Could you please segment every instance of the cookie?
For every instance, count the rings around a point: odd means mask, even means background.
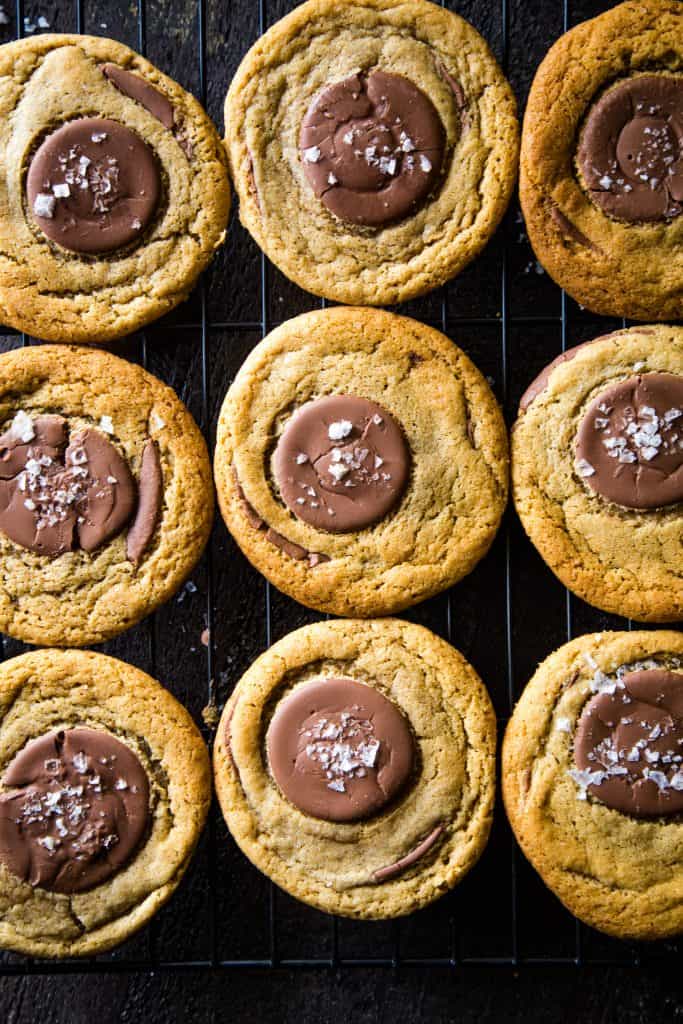
[[[68,957],[98,954],[118,944],[148,921],[174,892],[189,862],[203,826],[210,801],[210,767],[203,739],[186,710],[154,680],[136,668],[98,653],[69,650],[37,650],[2,663],[0,673],[0,946],[32,956]]]
[[[551,569],[569,589],[600,609],[642,621],[671,622],[683,618],[683,585],[681,579],[681,531],[683,527],[683,328],[657,325],[614,332],[563,353],[541,373],[524,394],[512,436],[512,480],[515,505],[526,532]]]
[[[514,97],[485,41],[470,24],[454,14],[423,0],[308,0],[270,29],[245,56],[229,89],[225,106],[226,144],[242,222],[269,258],[291,279],[306,290],[340,302],[379,305],[404,301],[434,289],[462,270],[480,252],[495,231],[510,198],[517,172],[518,130]]]
[[[485,686],[461,654],[423,627],[393,619],[370,621],[339,620],[314,623],[289,634],[264,653],[239,681],[221,717],[214,750],[215,784],[223,814],[237,844],[256,867],[296,898],[328,912],[355,918],[386,918],[406,914],[434,900],[460,881],[478,859],[488,839],[495,796],[495,716]]]
[[[539,68],[530,91],[522,133],[520,196],[529,238],[542,267],[579,303],[598,314],[645,320],[669,320],[683,317],[683,16],[677,0],[640,0],[622,4],[572,29],[554,44]]]
[[[46,345],[24,347],[0,356],[0,630],[28,643],[78,646],[101,642],[127,629],[168,599],[191,572],[205,545],[213,520],[213,492],[207,448],[194,420],[172,390],[140,367],[100,350]]]
[[[657,939],[683,932],[683,860],[681,856],[683,827],[683,634],[671,631],[590,634],[577,638],[550,655],[540,666],[519,700],[505,735],[502,756],[503,796],[508,817],[522,850],[548,886],[574,915],[593,927],[621,938]]]
[[[45,340],[101,344],[141,328],[182,302],[224,238],[230,202],[226,162],[220,136],[196,100],[137,53],[111,39],[48,33],[0,46],[0,162],[4,168],[0,185],[0,321]]]
[[[258,345],[244,363],[226,397],[219,418],[215,459],[215,477],[221,511],[228,527],[250,562],[280,589],[309,607],[336,614],[368,616],[398,611],[443,590],[466,575],[485,554],[493,541],[507,500],[507,437],[500,411],[487,382],[463,353],[437,330],[384,311],[355,308],[335,308],[307,313],[283,324]]]

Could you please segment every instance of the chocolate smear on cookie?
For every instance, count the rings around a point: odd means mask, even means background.
[[[175,111],[173,105],[165,95],[139,75],[131,72],[113,63],[107,63],[102,66],[103,74],[120,92],[139,103],[168,129],[173,129],[175,125]]]
[[[409,479],[411,462],[409,448],[402,429],[390,414],[376,403],[355,396],[334,395],[309,402],[300,408],[289,420],[278,442],[273,459],[274,474],[284,502],[298,518],[318,529],[338,533],[363,529],[383,519],[400,500]]]
[[[139,563],[153,536],[160,516],[163,497],[163,480],[158,447],[152,439],[148,439],[143,449],[138,486],[138,500],[136,514],[126,536],[126,551],[128,559],[135,564]]]
[[[577,433],[575,453],[575,471],[591,490],[620,506],[632,509],[654,509],[683,501],[683,377],[666,373],[650,373],[629,378],[603,391],[592,401],[582,419]]]
[[[372,687],[347,678],[329,678],[307,683],[295,689],[278,705],[267,732],[266,743],[270,769],[281,791],[300,811],[325,820],[343,822],[364,819],[380,811],[405,787],[414,769],[416,754],[412,733],[404,716],[393,703]]]
[[[251,527],[264,533],[269,541],[290,557],[299,561],[307,560],[309,568],[313,568],[319,564],[330,561],[327,555],[317,552],[310,552],[303,547],[289,540],[269,526],[258,514],[245,496],[236,471],[233,471],[238,497],[244,515]]]
[[[59,893],[71,894],[85,891],[104,883],[131,860],[150,827],[149,784],[145,770],[131,749],[108,732],[84,727],[78,727],[54,732],[31,741],[12,759],[2,778],[3,792],[0,796],[0,859],[11,873],[33,886]]]
[[[366,74],[355,75],[324,87],[314,99],[302,123],[299,143],[304,172],[313,190],[330,212],[343,221],[359,225],[382,227],[413,212],[433,191],[442,173],[446,141],[443,124],[431,100],[407,78],[377,70]]]
[[[591,108],[580,136],[577,160],[582,179],[596,205],[612,217],[632,223],[672,220],[683,212],[683,77],[658,74],[642,74],[624,80],[607,90]]]
[[[28,207],[36,223],[50,240],[73,252],[95,255],[125,247],[139,240],[155,214],[162,191],[160,171],[153,151],[137,134],[118,122],[103,118],[79,118],[63,125],[45,138],[32,157],[28,171],[26,188]]]
[[[392,879],[419,861],[436,843],[445,831],[445,825],[439,824],[413,849],[394,863],[373,871],[373,877],[376,882],[381,883]]]
[[[579,797],[586,800],[586,792],[612,809],[638,817],[679,814],[683,808],[683,674],[663,668],[629,671],[594,696],[585,707],[578,722],[574,744],[575,767],[569,773],[579,787]]]
[[[137,102],[146,109],[166,128],[171,131],[189,162],[194,158],[194,146],[187,132],[186,123],[166,95],[140,75],[129,71],[115,64],[108,63],[102,66],[102,71],[106,78],[123,94]]]
[[[550,209],[550,214],[553,219],[564,236],[585,247],[600,252],[599,247],[594,244],[557,206],[553,204]]]

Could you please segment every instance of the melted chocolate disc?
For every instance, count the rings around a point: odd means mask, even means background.
[[[445,132],[439,116],[430,99],[405,77],[374,70],[368,75],[354,75],[340,82],[328,85],[316,96],[303,121],[300,136],[300,149],[305,175],[315,193],[335,216],[352,224],[380,226],[410,214],[432,191],[441,175],[445,148]]]
[[[64,124],[45,139],[32,157],[27,178],[27,197],[29,210],[46,236],[66,249],[85,254],[97,254],[123,247],[139,239],[155,213],[161,193],[161,178],[154,152],[137,134],[114,120],[98,118],[82,118]]]
[[[374,688],[352,680],[343,678],[312,681],[294,690],[277,708],[267,732],[266,743],[271,771],[283,794],[304,813],[330,821],[351,821],[370,817],[390,802],[408,782],[415,763],[414,741],[406,720],[395,705]]]
[[[676,814],[683,811],[683,674],[661,669],[628,672],[616,685],[614,693],[600,692],[588,702],[579,720],[575,737],[574,752],[577,769],[572,775],[582,788],[608,807],[639,817]]]
[[[131,517],[136,504],[136,487],[128,465],[105,435],[94,429],[79,430],[69,437],[66,419],[56,415],[43,415],[32,419],[24,413],[19,413],[8,430],[0,436],[0,530],[18,544],[41,555],[56,556],[78,547],[87,552],[92,552],[121,530]]]
[[[360,530],[381,520],[399,500],[408,481],[410,469],[410,452],[402,430],[388,412],[374,402],[352,396],[336,395],[312,401],[301,407],[288,422],[274,453],[274,473],[284,501],[298,518],[317,528],[336,533]]]
[[[630,222],[671,220],[683,211],[683,77],[647,74],[629,78],[610,89],[591,107],[580,138],[577,160],[582,177],[594,203],[610,216]]]
[[[590,405],[580,424],[576,441],[576,469],[591,489],[611,501],[626,508],[651,509],[683,501],[683,378],[673,374],[651,373],[625,380],[599,394]]]
[[[107,732],[81,727],[51,733],[28,743],[13,759],[2,778],[2,784],[9,791],[0,794],[0,859],[12,873],[33,886],[67,894],[85,891],[103,883],[130,860],[146,833],[150,819],[148,778],[136,755],[124,744]]]

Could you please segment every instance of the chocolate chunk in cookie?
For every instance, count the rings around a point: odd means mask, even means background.
[[[350,679],[319,679],[298,688],[279,705],[267,732],[267,745],[270,768],[281,790],[292,803],[304,812],[329,821],[351,821],[369,817],[383,809],[407,784],[415,764],[415,748],[409,725],[397,707],[376,689]]]
[[[69,250],[84,254],[100,254],[124,247],[139,240],[156,212],[162,189],[160,171],[153,151],[137,134],[118,122],[103,118],[79,118],[63,125],[47,137],[38,148],[30,163],[26,186],[28,206],[41,230],[52,241]]]
[[[1,781],[6,790],[0,797],[0,859],[12,873],[33,886],[68,894],[85,891],[103,883],[130,861],[150,826],[149,786],[145,770],[129,747],[105,731],[79,727],[54,732],[28,743],[11,761]]]
[[[579,426],[576,442],[576,469],[590,489],[622,507],[637,509],[653,509],[683,501],[683,377],[666,373],[653,373],[626,379],[600,393],[590,404]]]
[[[604,691],[595,695],[584,708],[575,735],[574,751],[576,766],[570,773],[580,785],[579,793],[585,797],[586,790],[594,797],[613,809],[639,817],[678,814],[683,808],[683,674],[662,669],[647,669],[627,673]]]
[[[383,519],[400,500],[409,479],[411,458],[409,448],[402,429],[390,414],[378,404],[355,396],[335,395],[313,401],[301,407],[289,421],[277,446],[274,457],[274,472],[284,501],[297,517],[319,529],[337,533],[363,529]]]
[[[374,70],[368,75],[354,75],[340,82],[328,85],[315,97],[303,121],[300,136],[300,148],[305,174],[315,193],[329,210],[343,221],[361,225],[382,226],[408,214],[430,195],[440,178],[445,154],[445,130],[434,105],[426,95],[404,76]]]
[[[53,557],[78,547],[90,553],[118,533],[130,519],[136,504],[136,485],[127,463],[104,434],[95,429],[79,429],[70,434],[67,421],[58,415],[42,415],[33,419],[20,411],[0,439],[0,530],[21,546],[42,555]]]
[[[632,222],[672,220],[683,212],[683,76],[642,74],[622,81],[610,89],[590,108],[580,139],[577,160],[581,175],[594,203],[606,213],[621,220]]]

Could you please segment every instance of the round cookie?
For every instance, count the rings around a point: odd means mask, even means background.
[[[580,597],[603,610],[642,621],[667,622],[683,618],[683,589],[681,585],[681,530],[683,526],[683,328],[658,325],[618,331],[567,351],[547,367],[524,394],[512,436],[512,477],[514,502],[525,530],[553,572]]]
[[[4,170],[0,190],[0,320],[45,340],[97,344],[128,334],[171,310],[188,296],[195,281],[225,237],[230,197],[224,148],[214,126],[197,101],[138,54],[114,40],[86,36],[46,34],[0,46],[0,157]]]
[[[485,686],[461,654],[424,628],[394,619],[370,621],[342,620],[319,622],[287,635],[256,660],[237,685],[223,713],[213,749],[216,791],[228,826],[236,842],[252,863],[293,896],[327,912],[355,918],[386,918],[406,914],[432,901],[459,882],[475,863],[489,838],[495,795],[495,715]]]
[[[671,631],[590,634],[575,639],[549,656],[540,666],[518,702],[504,738],[501,769],[505,807],[514,832],[527,858],[548,886],[574,915],[593,927],[618,937],[642,940],[667,937],[683,931],[683,825],[680,814],[683,803],[683,634]]]
[[[529,238],[539,260],[554,280],[581,304],[596,313],[642,320],[669,320],[683,317],[683,18],[677,0],[640,0],[621,4],[564,34],[552,47],[539,68],[530,91],[522,133],[520,196]]]
[[[354,308],[334,308],[301,315],[274,330],[248,357],[227,394],[219,419],[215,460],[215,477],[221,511],[228,527],[249,560],[280,589],[305,605],[333,614],[367,616],[398,611],[443,590],[465,576],[486,553],[496,533],[508,497],[507,433],[497,404],[483,376],[457,347],[435,329],[385,311]]]
[[[229,89],[225,106],[226,140],[233,182],[240,199],[240,219],[265,253],[290,278],[308,291],[340,302],[379,305],[405,301],[441,285],[464,268],[488,242],[506,209],[517,175],[518,131],[515,99],[484,39],[461,17],[423,0],[309,0],[270,28],[245,56]]]
[[[32,956],[68,957],[98,954],[118,944],[148,921],[174,892],[190,860],[205,821],[210,799],[210,766],[202,737],[185,709],[153,679],[132,666],[97,653],[71,650],[36,650],[2,663],[0,674],[0,946]]]
[[[213,518],[213,491],[207,447],[192,417],[173,391],[145,370],[101,350],[44,345],[23,347],[0,355],[0,630],[28,643],[79,646],[101,642],[129,628],[169,598],[191,572],[207,541]]]

